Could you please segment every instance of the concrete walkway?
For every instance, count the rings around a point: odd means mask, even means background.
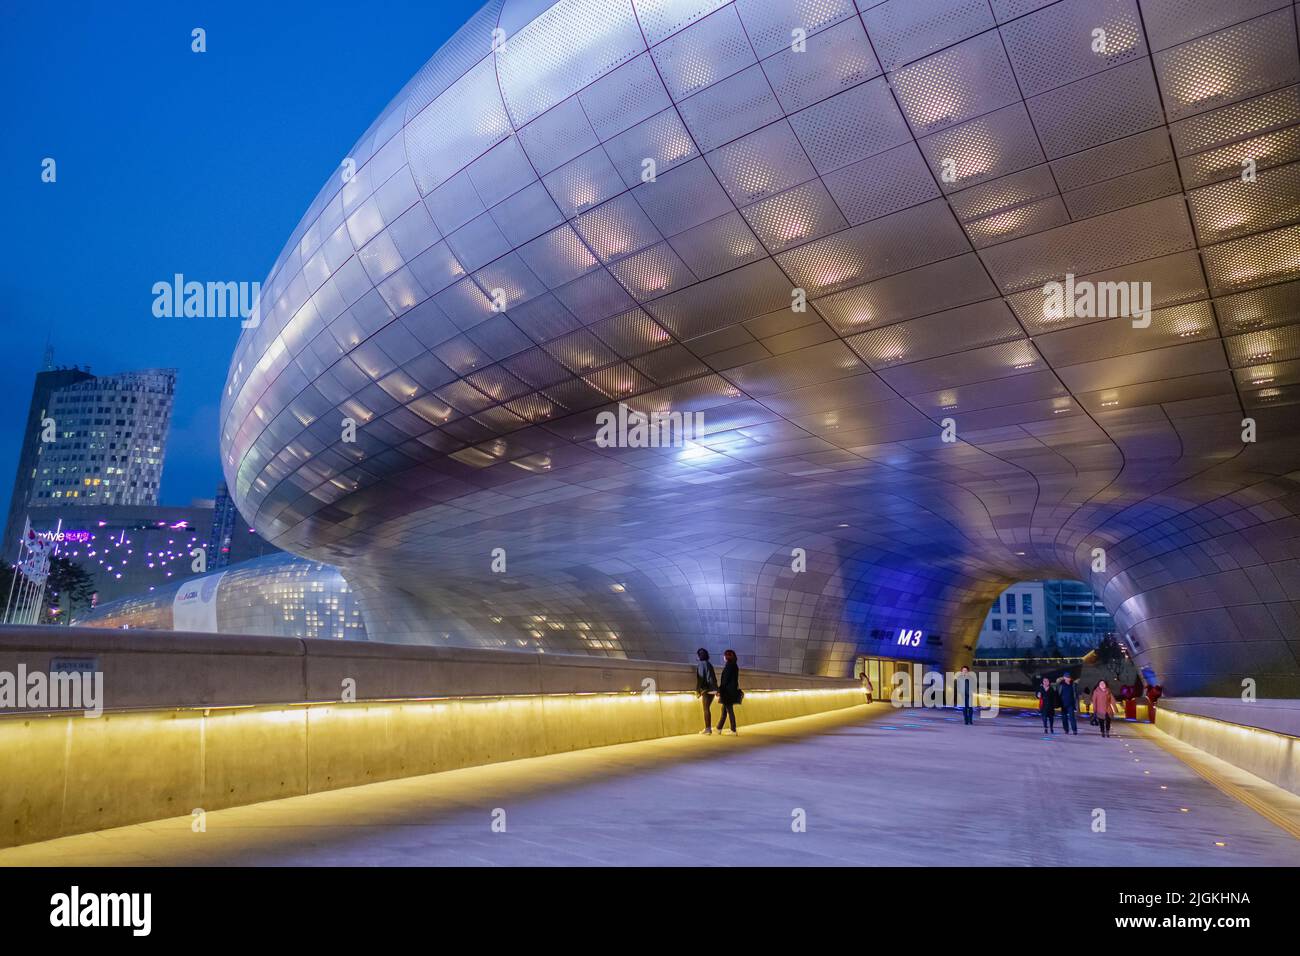
[[[897,710],[880,705],[744,729],[740,737],[682,737],[536,758],[207,813],[206,832],[194,832],[189,817],[83,835],[0,851],[0,865],[971,865],[1300,865],[1300,841],[1223,791],[1122,721],[1107,741],[1084,723],[1078,736],[1043,738],[1036,713],[1015,710],[965,726],[952,711]],[[1105,832],[1093,832],[1097,809],[1105,812]],[[807,832],[791,830],[802,814]]]

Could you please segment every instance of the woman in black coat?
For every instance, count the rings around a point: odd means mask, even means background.
[[[736,652],[730,648],[723,652],[725,663],[719,681],[719,700],[723,709],[717,729],[725,735],[724,724],[730,719],[730,735],[736,735],[736,721],[734,708],[744,697],[739,685],[739,671]]]

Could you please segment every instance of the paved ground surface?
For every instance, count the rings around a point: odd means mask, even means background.
[[[743,729],[740,737],[687,737],[611,747],[384,783],[208,813],[206,832],[194,833],[188,817],[67,838],[0,851],[0,865],[528,865],[1126,865],[1300,865],[1300,841],[1219,789],[1123,722],[1105,741],[1084,724],[1078,736],[1043,737],[1036,714],[1009,710],[967,728],[951,711],[896,710],[881,705]],[[505,832],[493,832],[493,812],[504,810]],[[1105,811],[1105,832],[1093,832],[1096,810]],[[793,832],[797,811],[803,811],[807,831]]]

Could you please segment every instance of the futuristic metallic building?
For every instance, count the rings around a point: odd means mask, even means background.
[[[1271,0],[566,0],[496,0],[479,11],[407,84],[327,181],[263,284],[262,324],[243,333],[221,408],[224,469],[238,508],[276,545],[340,567],[360,593],[370,638],[662,658],[731,645],[750,667],[845,674],[857,654],[910,655],[950,664],[969,658],[992,599],[1013,581],[1043,577],[1084,578],[1101,594],[1136,657],[1174,694],[1237,693],[1249,677],[1263,694],[1300,696],[1300,415],[1300,67],[1294,5]],[[603,447],[596,415],[620,402],[635,410],[703,413],[703,429],[681,447]]]

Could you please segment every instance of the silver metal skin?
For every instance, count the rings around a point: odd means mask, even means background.
[[[361,595],[369,638],[664,659],[735,647],[744,666],[843,675],[862,652],[956,664],[969,659],[991,599],[1014,580],[1063,576],[1092,582],[1143,665],[1174,693],[1300,695],[1300,493],[1296,403],[1300,366],[1300,79],[1295,6],[1273,0],[890,0],[693,0],[490,2],[432,57],[345,157],[291,236],[262,290],[260,322],[239,341],[222,404],[223,469],[241,511],[277,546],[339,566]],[[601,447],[596,416],[622,402],[635,411],[702,413],[703,429],[681,447]],[[1044,287],[1065,280],[1137,284],[1151,311],[1053,316]]]

